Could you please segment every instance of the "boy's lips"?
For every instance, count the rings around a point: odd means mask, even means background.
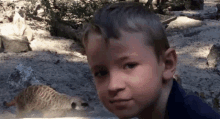
[[[123,109],[124,109],[131,104],[130,101],[131,103],[131,99],[116,99],[108,101],[111,103],[109,104],[111,104],[116,107],[116,108],[120,110]]]
[[[120,103],[124,103],[130,101],[132,99],[113,99],[108,102],[112,103],[116,103],[119,104]]]

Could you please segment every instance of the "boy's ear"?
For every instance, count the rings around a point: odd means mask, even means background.
[[[163,62],[165,66],[164,68],[163,75],[163,79],[167,81],[171,80],[172,79],[174,74],[176,70],[177,61],[177,57],[175,49],[171,48],[167,49],[164,55],[164,59],[163,61],[165,62]]]

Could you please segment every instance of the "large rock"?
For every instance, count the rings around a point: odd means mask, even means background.
[[[0,24],[0,35],[9,36],[10,36],[14,35],[14,31],[13,27],[14,27],[12,23],[2,23],[4,24]]]
[[[32,50],[30,46],[30,42],[29,44],[27,37],[23,37],[11,36],[6,36],[0,35],[0,52],[13,52],[18,53],[30,51]]]
[[[194,27],[202,26],[203,24],[203,22],[199,20],[192,19],[185,16],[181,16],[177,17],[177,19],[169,23],[169,24],[166,30],[168,31],[177,30],[182,30]]]
[[[218,64],[219,66],[220,56],[220,44],[214,44],[211,48],[210,52],[207,57],[207,65],[212,68],[216,68],[217,66]]]
[[[28,67],[21,64],[18,64],[15,68],[14,70],[9,76],[7,80],[7,83],[11,85],[10,86],[20,89],[25,88],[31,85],[45,84],[43,83],[44,82],[38,79],[37,78],[33,70],[30,66]]]

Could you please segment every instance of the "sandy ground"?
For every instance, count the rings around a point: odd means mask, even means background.
[[[8,115],[9,117],[13,117],[15,112],[15,107],[11,107],[6,109],[2,106],[2,102],[11,100],[18,92],[15,88],[9,87],[6,82],[9,76],[14,70],[16,66],[20,63],[27,67],[31,66],[35,73],[37,78],[54,88],[59,92],[74,96],[76,95],[81,97],[88,102],[90,106],[94,108],[94,110],[87,113],[88,117],[115,117],[105,109],[100,103],[97,97],[95,89],[87,62],[86,57],[77,52],[75,52],[72,46],[73,40],[50,36],[49,33],[43,30],[35,29],[34,32],[35,36],[35,40],[30,43],[33,51],[24,53],[0,53],[0,98],[0,113],[4,115]],[[175,48],[178,55],[178,59],[177,74],[179,74],[182,80],[182,85],[184,89],[195,92],[204,92],[205,96],[204,98],[211,106],[213,103],[213,98],[220,98],[216,97],[220,92],[220,84],[219,75],[206,65],[206,58],[212,45],[219,42],[220,38],[220,22],[216,20],[209,20],[207,19],[202,22],[205,23],[201,26],[179,31],[180,32],[173,32],[168,37],[171,47]],[[192,11],[181,11],[187,13],[191,13],[198,12],[196,13],[214,12],[216,7],[214,0],[205,0],[204,10]],[[197,31],[197,32],[192,35],[185,35]],[[174,13],[179,15],[180,11]],[[71,117],[75,117],[77,115],[70,115]]]

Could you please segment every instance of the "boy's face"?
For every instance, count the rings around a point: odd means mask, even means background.
[[[161,95],[162,81],[162,75],[164,68],[164,63],[158,63],[152,47],[144,45],[143,37],[142,33],[129,33],[121,30],[122,35],[119,40],[110,39],[108,46],[100,35],[94,32],[89,33],[87,46],[86,51],[88,62],[90,66],[95,79],[96,87],[99,97],[102,102],[107,109],[116,115],[121,118],[131,117],[141,113],[146,112],[146,109],[149,108],[154,107],[157,103]]]

